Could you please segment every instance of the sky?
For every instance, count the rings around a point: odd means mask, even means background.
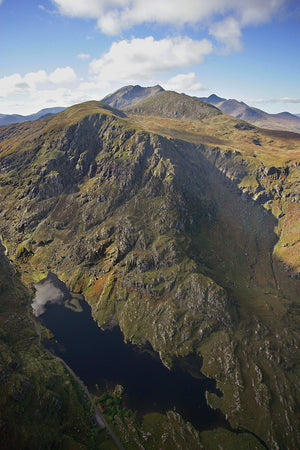
[[[300,0],[25,0],[0,0],[0,114],[31,114],[45,108],[70,105],[90,100],[100,100],[106,95],[125,85],[151,86],[159,84],[164,88],[203,98],[213,93],[225,98],[234,98],[271,113],[286,111],[300,114]]]

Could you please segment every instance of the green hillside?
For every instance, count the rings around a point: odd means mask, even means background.
[[[222,411],[235,429],[246,429],[254,433],[271,448],[296,448],[299,444],[299,362],[297,356],[299,317],[300,254],[299,249],[300,187],[299,183],[300,159],[299,134],[267,132],[225,115],[215,108],[185,95],[163,91],[121,112],[98,102],[89,102],[71,107],[53,117],[35,122],[0,128],[1,233],[24,283],[29,286],[52,270],[74,291],[83,292],[99,325],[107,325],[113,320],[118,322],[126,340],[139,344],[148,341],[159,354],[165,365],[171,367],[176,357],[196,353],[203,358],[202,373],[216,380],[223,396],[208,394],[209,403]],[[199,441],[207,448],[217,439],[223,448],[241,448],[251,436],[219,430],[200,433]],[[261,444],[254,438],[258,449]]]

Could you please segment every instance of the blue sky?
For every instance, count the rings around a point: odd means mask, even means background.
[[[138,84],[145,86],[160,84],[165,88],[201,97],[215,93],[222,97],[242,100],[249,104],[273,113],[284,111],[300,114],[300,0],[158,0],[0,0],[0,113],[30,114],[46,107],[65,106],[93,99],[100,99],[107,94],[127,84]]]

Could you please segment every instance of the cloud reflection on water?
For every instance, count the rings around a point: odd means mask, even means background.
[[[36,293],[35,297],[32,302],[32,307],[33,313],[37,318],[45,312],[47,303],[55,303],[62,304],[63,302],[64,294],[61,290],[54,286],[50,280],[47,280],[43,282],[35,285]]]

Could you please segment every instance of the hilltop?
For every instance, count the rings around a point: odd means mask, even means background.
[[[129,106],[133,105],[151,96],[163,91],[162,87],[158,85],[151,87],[142,87],[138,85],[134,86],[130,85],[121,88],[115,92],[104,97],[101,101],[104,103],[108,104],[113,107],[119,109]]]
[[[210,404],[224,412],[233,428],[245,428],[259,436],[269,446],[295,448],[299,443],[298,390],[297,331],[299,324],[299,299],[300,134],[262,130],[244,121],[232,117],[198,99],[168,91],[160,91],[121,111],[100,102],[88,102],[73,106],[56,115],[34,122],[0,128],[1,231],[15,265],[28,285],[53,271],[75,291],[82,292],[92,307],[93,316],[101,327],[118,321],[126,340],[142,345],[146,340],[158,352],[165,365],[171,367],[177,357],[197,353],[203,360],[202,373],[216,380],[223,397],[207,393]],[[242,448],[248,436],[235,434],[226,430],[225,444],[229,448]],[[200,432],[199,445],[212,441],[217,445],[223,430]]]

